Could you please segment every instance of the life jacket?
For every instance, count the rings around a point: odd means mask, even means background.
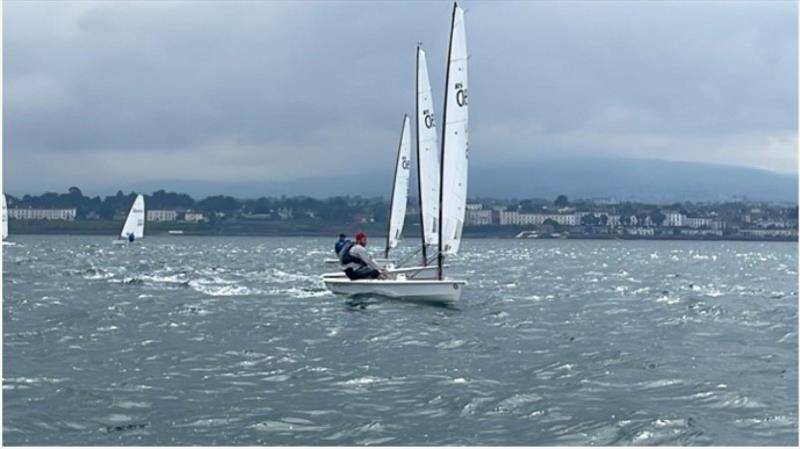
[[[340,254],[343,247],[349,243],[350,243],[350,240],[340,240],[336,242],[335,247],[335,252],[337,256],[337,258]]]
[[[349,240],[346,245],[342,249],[340,253],[340,262],[343,267],[349,264],[354,263],[358,264],[362,266],[366,266],[366,263],[360,258],[351,255],[350,251],[356,243]]]

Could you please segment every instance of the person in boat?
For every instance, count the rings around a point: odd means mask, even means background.
[[[343,234],[339,234],[339,239],[335,244],[335,252],[337,257],[340,257],[340,255],[342,248],[351,241],[346,238],[346,235],[342,233]]]
[[[358,232],[355,236],[355,242],[348,242],[342,249],[340,255],[340,261],[346,275],[350,280],[365,279],[385,279],[385,274],[381,268],[368,254],[366,249],[367,243],[367,235],[363,232]]]
[[[128,240],[129,242],[133,242],[135,240],[135,236],[134,233],[130,232],[132,233],[128,233]]]

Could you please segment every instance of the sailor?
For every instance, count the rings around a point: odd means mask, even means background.
[[[132,233],[128,233],[128,240],[129,242],[133,242],[135,240],[135,236],[134,233],[130,232]]]
[[[335,252],[338,258],[340,255],[340,253],[342,249],[346,244],[350,242],[350,240],[346,239],[346,235],[342,233],[343,234],[339,234],[339,239],[335,244]]]
[[[380,266],[371,259],[368,254],[366,249],[367,243],[367,235],[363,232],[358,232],[355,236],[355,242],[348,242],[342,249],[340,255],[340,261],[347,277],[352,280],[363,279],[384,279],[385,275],[382,271]]]

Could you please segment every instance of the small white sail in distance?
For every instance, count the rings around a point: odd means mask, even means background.
[[[464,221],[467,196],[468,164],[468,102],[467,51],[463,8],[454,5],[449,52],[445,98],[444,126],[442,139],[440,208],[442,237],[440,249],[443,254],[456,254],[459,249]]]
[[[410,175],[410,158],[411,154],[410,131],[410,120],[407,114],[403,119],[403,123],[397,157],[395,167],[395,171],[390,210],[389,229],[386,248],[386,257],[388,258],[389,250],[394,248],[398,245],[404,224],[407,206],[408,191]]]
[[[437,135],[432,92],[428,71],[425,51],[417,46],[417,121],[416,125],[417,135],[418,190],[422,220],[424,244],[428,246],[438,245],[439,195],[439,176],[440,172],[438,139]]]
[[[132,233],[135,239],[141,239],[144,235],[145,213],[144,195],[139,194],[136,198],[129,212],[121,232],[120,237],[126,239]]]
[[[8,237],[8,220],[7,203],[5,194],[2,194],[2,228],[0,233],[3,240]]]

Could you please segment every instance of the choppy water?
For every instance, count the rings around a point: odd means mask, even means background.
[[[151,444],[498,445],[657,445],[797,445],[798,349],[797,247],[796,243],[468,240],[452,271],[462,273],[471,281],[460,303],[450,308],[378,299],[350,302],[327,293],[318,277],[334,240],[316,239],[153,237],[131,247],[114,248],[108,237],[12,236],[17,246],[3,246],[3,438],[5,444]]]

